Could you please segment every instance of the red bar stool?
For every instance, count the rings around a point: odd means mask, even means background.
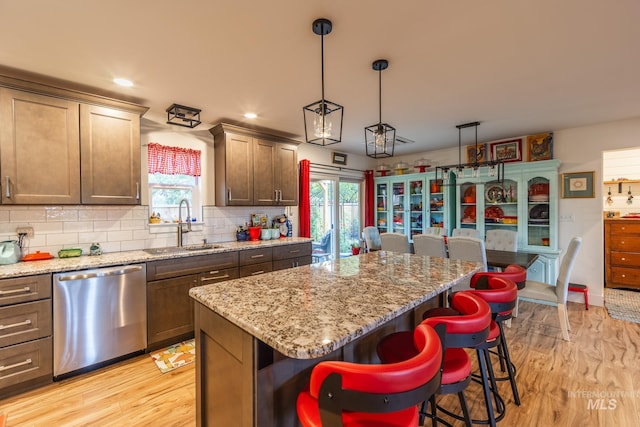
[[[438,334],[431,326],[419,325],[412,335],[412,346],[418,349],[413,357],[400,362],[386,365],[369,365],[346,362],[332,361],[321,362],[313,368],[308,387],[297,396],[297,412],[300,423],[305,427],[362,426],[377,426],[402,427],[417,426],[419,418],[417,404],[427,399],[437,391],[440,385],[443,350]]]
[[[478,273],[471,279],[471,286],[477,288],[469,291],[483,298],[491,308],[493,318],[490,332],[486,342],[480,348],[487,350],[482,353],[478,350],[478,358],[484,357],[487,365],[489,377],[496,406],[496,421],[501,420],[505,414],[505,407],[503,399],[499,395],[496,384],[496,380],[509,380],[515,403],[520,406],[520,399],[515,378],[515,368],[511,360],[504,332],[503,323],[511,318],[517,299],[517,286],[512,280],[505,278],[503,273],[497,273],[482,274],[482,279],[486,278],[486,288],[481,290],[478,286],[479,282]],[[507,377],[501,378],[495,378],[490,357],[491,353],[498,354],[503,373],[506,365]],[[490,351],[497,347],[497,352]]]
[[[460,315],[433,317],[425,320],[421,324],[437,327],[444,324],[446,332],[442,343],[446,349],[442,369],[442,378],[438,394],[449,394],[454,393],[458,395],[466,426],[472,426],[464,391],[471,379],[471,363],[469,357],[464,348],[474,347],[485,342],[488,335],[491,322],[491,310],[485,301],[469,292],[462,292],[454,293],[451,299],[451,311]],[[414,357],[417,351],[413,344],[410,331],[395,333],[387,336],[381,340],[377,347],[378,356],[383,363],[394,363]],[[437,415],[437,408],[442,409],[435,404],[435,399],[425,396],[421,414],[420,425],[423,425],[424,417],[428,415],[434,420],[440,420]],[[431,400],[431,414],[426,414],[426,400]]]

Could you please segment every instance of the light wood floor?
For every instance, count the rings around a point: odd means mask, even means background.
[[[518,408],[513,402],[508,382],[501,383],[499,388],[507,403],[507,416],[498,424],[503,427],[550,426],[573,426],[625,427],[640,426],[640,367],[639,363],[640,325],[611,319],[603,308],[593,306],[586,312],[583,304],[569,303],[572,342],[563,342],[557,320],[557,308],[521,302],[519,316],[507,331],[511,353],[518,368],[517,377],[522,403]],[[88,374],[65,380],[0,402],[0,411],[9,414],[7,426],[195,426],[195,364],[162,375],[147,354]],[[485,412],[478,385],[472,383],[467,393],[473,418],[482,418]],[[457,400],[447,396],[438,400],[451,409],[457,408]],[[597,403],[600,409],[593,409]]]

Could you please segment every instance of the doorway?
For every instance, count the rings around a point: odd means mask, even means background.
[[[317,262],[352,255],[351,245],[360,244],[360,233],[363,215],[361,199],[362,199],[362,180],[328,176],[316,176],[312,175],[310,179],[310,219],[312,244],[312,253],[313,261]]]

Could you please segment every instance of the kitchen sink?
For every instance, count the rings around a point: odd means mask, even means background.
[[[199,245],[190,245],[179,247],[170,247],[154,248],[144,249],[144,252],[148,253],[152,255],[158,255],[178,253],[182,253],[207,250],[221,248],[223,245],[215,244],[204,244]]]

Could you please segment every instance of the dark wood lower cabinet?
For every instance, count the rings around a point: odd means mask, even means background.
[[[148,307],[147,314],[148,323],[147,350],[153,350],[168,345],[174,344],[178,341],[192,337],[194,324],[193,302],[189,295],[189,290],[193,287],[198,285],[198,275],[190,275],[180,277],[149,282],[147,284],[147,303]]]

